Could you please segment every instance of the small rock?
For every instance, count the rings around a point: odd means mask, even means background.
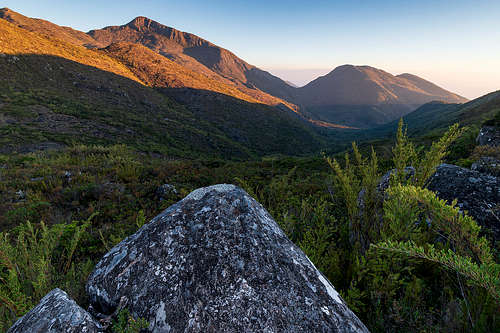
[[[496,159],[497,158],[486,156],[482,156],[479,160],[472,164],[471,169],[471,170],[497,177],[500,176],[500,160]]]
[[[26,198],[26,192],[25,192],[21,190],[18,191],[14,193],[17,195],[17,200],[25,200]]]
[[[495,146],[500,146],[500,130],[498,127],[494,126],[483,126],[481,129],[479,134],[477,138],[477,141],[479,145],[485,145],[492,146],[497,147]]]
[[[15,63],[20,60],[20,58],[16,56],[12,56],[8,61],[11,63]]]
[[[382,176],[377,186],[377,190],[379,194],[385,197],[385,192],[389,186],[391,177],[394,174],[396,174],[396,169],[392,169]],[[411,167],[405,167],[404,172],[406,180],[410,179],[410,178],[414,177],[415,173],[415,168],[410,166]]]
[[[174,195],[178,193],[175,187],[175,186],[168,184],[163,184],[156,189],[156,194],[160,200],[161,201],[166,199],[169,195],[174,194]]]
[[[45,178],[43,177],[33,177],[35,178],[30,178],[30,181],[35,182],[41,181]]]
[[[55,333],[71,333],[84,332],[89,333],[102,331],[101,325],[87,312],[82,308],[63,291],[56,288],[43,297],[39,304],[32,309],[24,316],[18,320],[7,332],[10,333],[19,333],[23,332],[38,333],[50,332]]]

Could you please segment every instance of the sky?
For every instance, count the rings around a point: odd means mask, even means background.
[[[310,1],[282,0],[185,0],[180,1],[160,0],[103,0],[4,0],[0,6],[10,8],[26,16],[42,18],[58,24],[85,31],[111,25],[125,24],[137,16],[145,16],[176,29],[193,33],[231,51],[246,61],[300,86],[344,64],[368,65],[382,69],[393,74],[411,73],[431,81],[449,90],[471,99],[500,89],[500,0],[446,0],[398,0],[376,1],[348,0],[343,1],[327,0]]]

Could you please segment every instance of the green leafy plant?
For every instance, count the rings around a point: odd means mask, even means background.
[[[499,287],[500,283],[500,265],[495,263],[489,242],[483,237],[479,236],[480,228],[470,216],[461,213],[455,202],[448,206],[445,201],[438,198],[432,191],[410,185],[404,186],[398,185],[388,189],[389,199],[385,201],[384,206],[385,213],[384,218],[387,231],[384,235],[384,241],[373,246],[377,248],[406,254],[412,257],[424,259],[438,263],[445,267],[466,277],[468,284],[485,288],[493,297],[500,301]],[[431,241],[439,236],[442,241],[435,244]],[[432,237],[422,237],[424,233],[430,233]]]
[[[111,327],[111,331],[114,333],[139,333],[143,329],[147,329],[149,325],[146,319],[142,318],[134,318],[131,314],[129,310],[125,308],[118,313],[116,321],[114,321]]]
[[[48,227],[42,222],[38,225],[34,225],[28,221],[18,227],[11,233],[0,232],[0,300],[2,304],[0,308],[0,325],[5,328],[35,305],[47,292],[56,287],[64,287],[69,279],[77,279],[75,266],[73,264],[73,259],[77,246],[95,214],[85,221],[81,222],[75,221],[68,225],[58,224]],[[88,264],[79,267],[84,269],[79,272],[84,275],[90,272]]]

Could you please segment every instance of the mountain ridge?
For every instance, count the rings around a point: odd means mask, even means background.
[[[0,10],[0,16],[24,29],[37,32],[84,47],[105,49],[115,43],[129,43],[141,45],[169,60],[168,67],[169,79],[164,75],[163,85],[179,87],[206,89],[225,94],[250,102],[256,102],[284,108],[298,115],[304,120],[323,127],[371,127],[386,123],[405,115],[426,103],[436,100],[440,100],[450,103],[464,103],[466,99],[413,74],[406,73],[393,75],[383,70],[368,66],[340,65],[327,74],[319,77],[302,87],[295,87],[283,80],[250,64],[238,57],[234,53],[196,35],[167,26],[143,16],[139,16],[124,25],[109,26],[84,33],[67,27],[61,27],[47,21],[29,18],[5,8]],[[168,64],[157,57],[156,61]],[[152,82],[158,78],[145,80]],[[154,65],[149,63],[150,70]]]

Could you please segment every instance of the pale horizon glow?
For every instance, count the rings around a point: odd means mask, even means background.
[[[306,2],[295,0],[254,1],[236,0],[193,0],[175,1],[145,0],[141,1],[123,0],[119,2],[89,0],[85,1],[45,0],[5,0],[2,5],[27,16],[45,19],[57,24],[71,27],[83,31],[127,23],[137,16],[145,16],[171,27],[195,34],[233,52],[240,58],[285,80],[301,86],[343,64],[367,65],[384,70],[392,74],[411,73],[417,75],[461,96],[472,99],[500,89],[500,2],[493,0],[434,0],[408,1],[400,0],[368,1],[358,0],[346,1],[318,0]]]

